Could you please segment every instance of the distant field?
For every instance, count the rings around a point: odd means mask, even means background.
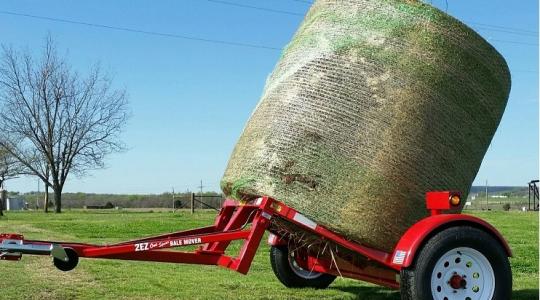
[[[397,292],[362,282],[339,278],[326,290],[293,290],[284,288],[273,275],[268,258],[269,247],[263,244],[258,252],[248,277],[216,267],[210,267],[122,261],[82,259],[77,268],[73,272],[63,273],[53,267],[50,258],[25,256],[21,262],[0,262],[0,299],[211,299],[317,299],[321,298],[336,299],[400,299]],[[215,211],[200,211],[193,215],[185,211],[175,212],[144,212],[122,211],[98,212],[72,211],[57,215],[53,214],[46,215],[40,212],[8,212],[6,217],[0,218],[0,232],[15,232],[24,234],[27,238],[68,240],[101,243],[110,243],[155,234],[202,226],[212,223]],[[511,212],[473,212],[473,214],[487,220],[497,227],[509,241],[515,255],[511,260],[514,277],[514,299],[538,299],[538,213]]]
[[[489,198],[486,205],[486,199],[481,197],[474,200],[469,199],[466,201],[470,201],[472,205],[464,207],[467,210],[486,210],[486,208],[493,210],[503,210],[503,205],[506,203],[510,204],[511,210],[520,210],[524,207],[528,208],[528,198],[519,197],[499,198]],[[531,206],[532,208],[532,201]]]

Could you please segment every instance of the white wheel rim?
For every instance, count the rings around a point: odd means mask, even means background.
[[[437,300],[488,300],[492,299],[495,288],[495,278],[493,269],[489,261],[482,253],[474,249],[466,247],[459,247],[451,250],[445,253],[436,263],[431,276],[431,289],[433,298]],[[450,283],[453,278],[455,282],[461,282],[460,278],[466,282],[465,287],[454,288]]]
[[[294,273],[298,276],[304,279],[309,279],[307,280],[315,279],[323,275],[322,274],[322,273],[315,272],[307,270],[304,269],[299,266],[294,256],[294,252],[288,255],[288,261],[291,268]]]

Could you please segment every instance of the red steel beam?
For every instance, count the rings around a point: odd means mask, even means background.
[[[300,226],[306,230],[314,232],[320,236],[348,249],[352,250],[368,258],[387,266],[391,266],[391,254],[386,252],[374,249],[349,240],[342,236],[310,220],[295,210],[287,206],[280,202],[274,201],[271,206],[276,214],[282,217],[286,220]]]
[[[244,225],[250,222],[252,217],[252,213],[254,213],[258,207],[248,206],[241,206],[237,208],[236,213],[227,221],[226,225],[218,224],[219,227],[223,226],[222,231],[228,231],[240,229]],[[202,250],[209,251],[220,252],[224,252],[229,245],[231,241],[226,240],[218,243],[210,243],[204,246]]]
[[[83,249],[82,257],[98,257],[107,255],[122,254],[133,252],[147,252],[151,250],[156,250],[168,248],[195,245],[230,240],[246,239],[250,234],[250,230],[245,230],[243,231],[238,231],[218,233],[203,235],[184,236],[175,238],[171,238],[154,240],[147,240],[146,242],[129,244],[123,244],[110,246],[90,247]]]
[[[196,253],[173,251],[149,251],[145,252],[133,252],[121,254],[114,254],[101,256],[98,258],[109,259],[129,260],[140,261],[149,261],[158,262],[177,263],[190,264],[213,265],[218,265],[219,260],[222,259],[221,255]]]

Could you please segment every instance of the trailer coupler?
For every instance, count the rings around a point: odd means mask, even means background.
[[[69,259],[65,249],[61,245],[53,243],[48,243],[38,244],[34,243],[26,244],[24,242],[24,238],[22,235],[6,234],[2,234],[0,237],[1,242],[0,245],[0,259],[5,260],[21,260],[22,254],[41,255],[50,255],[56,260],[67,262]]]

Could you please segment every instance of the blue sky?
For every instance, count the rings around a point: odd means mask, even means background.
[[[209,0],[147,1],[119,0],[115,1],[3,0],[0,4],[0,43],[39,52],[48,33],[55,38],[62,53],[66,52],[75,67],[83,72],[93,62],[100,61],[114,76],[116,86],[128,90],[133,115],[122,137],[129,147],[127,152],[110,156],[106,169],[93,171],[88,177],[68,180],[64,191],[111,193],[161,193],[174,187],[176,191],[195,190],[202,179],[205,190],[216,190],[230,154],[245,123],[259,99],[266,79],[280,56],[280,51],[276,50],[233,46],[108,29],[5,14],[9,12],[210,39],[222,40],[281,48],[291,39],[309,5],[301,0],[226,0],[230,2],[294,13],[288,14],[229,5]],[[475,182],[482,185],[487,179],[490,185],[521,185],[538,176],[539,155],[538,108],[538,0],[484,0],[466,1],[448,0],[448,13],[474,28],[497,48],[508,61],[513,77],[513,86],[508,106],[498,131],[489,149]],[[38,182],[33,178],[20,178],[7,183],[7,189],[22,191],[37,190]],[[446,1],[427,1],[445,11]]]

